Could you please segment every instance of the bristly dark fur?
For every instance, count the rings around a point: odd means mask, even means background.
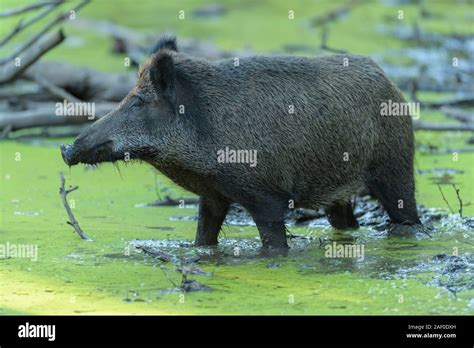
[[[152,55],[163,49],[167,49],[176,52],[178,52],[177,43],[176,37],[173,35],[166,35],[162,37],[161,37],[156,44],[152,49],[150,53]]]

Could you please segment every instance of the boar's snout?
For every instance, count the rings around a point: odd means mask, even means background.
[[[73,146],[72,144],[67,145],[61,144],[60,149],[61,147],[61,151],[62,157],[65,163],[69,166],[71,166],[77,164],[77,162],[75,162],[74,163],[72,154]]]
[[[93,127],[91,127],[78,136],[72,144],[66,145],[61,145],[61,152],[63,160],[69,167],[80,163],[93,165],[104,162],[113,162],[122,158],[114,150],[114,142],[109,135]]]

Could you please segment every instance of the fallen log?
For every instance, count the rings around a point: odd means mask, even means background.
[[[466,123],[473,123],[474,125],[474,113],[472,112],[466,111],[459,108],[455,108],[447,106],[443,106],[442,108],[441,106],[441,111],[447,116],[451,118],[453,118],[461,122]]]
[[[474,124],[453,124],[433,123],[429,123],[418,121],[413,122],[413,124],[414,130],[419,130],[440,131],[474,131]]]
[[[96,115],[94,119],[86,116],[60,116],[56,115],[56,103],[36,103],[39,105],[26,111],[14,112],[4,111],[0,112],[0,129],[3,129],[9,126],[11,131],[28,128],[52,126],[63,126],[88,123],[103,116],[115,108],[118,104],[114,103],[104,103],[95,104],[95,111]]]
[[[433,102],[421,102],[421,107],[430,108],[440,108],[444,106],[474,106],[474,98],[470,97],[460,97],[462,98],[457,98],[448,100],[444,100]]]
[[[76,66],[61,62],[39,61],[28,69],[23,76],[28,79],[33,80],[39,74],[52,84],[63,89],[77,98],[82,100],[91,101],[121,101],[129,92],[135,84],[136,80],[136,73],[105,73],[88,67]]]
[[[34,76],[34,80],[42,87],[54,97],[58,99],[59,100],[66,100],[72,102],[78,103],[82,101],[71,94],[62,88],[55,85],[50,82],[40,74],[38,74]]]
[[[21,142],[31,144],[37,144],[43,139],[50,139],[59,138],[74,137],[78,136],[87,126],[87,124],[83,124],[85,125],[69,126],[65,127],[65,129],[60,127],[49,127],[41,128],[40,133],[32,133],[34,132],[18,135],[10,136],[8,133],[8,128],[5,128],[5,132],[7,133],[4,138],[6,139],[10,139]],[[0,139],[4,139],[1,136],[0,134]]]
[[[35,100],[35,96],[42,97],[39,99],[45,99],[44,97],[49,98],[49,96],[43,96],[42,87],[36,83],[32,81],[28,81],[21,79],[17,79],[11,83],[0,86],[0,99],[7,100],[17,100],[21,99],[27,101]]]

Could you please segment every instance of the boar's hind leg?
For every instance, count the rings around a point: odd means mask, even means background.
[[[286,228],[283,220],[279,221],[268,221],[264,219],[259,219],[258,217],[254,219],[256,224],[259,232],[263,247],[270,249],[284,249],[288,248],[286,233]]]
[[[195,243],[196,246],[208,246],[217,245],[218,241],[218,235],[227,213],[230,203],[222,199],[216,198],[202,197],[201,195],[199,203],[199,218]]]
[[[252,207],[246,207],[252,216],[257,226],[262,243],[263,248],[268,249],[286,249],[288,248],[286,232],[286,228],[284,222],[284,205],[274,204],[268,202],[260,204],[264,209]]]
[[[325,210],[329,221],[332,226],[337,229],[358,229],[359,225],[353,213],[352,203],[348,202],[337,202]]]

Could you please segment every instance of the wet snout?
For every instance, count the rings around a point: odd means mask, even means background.
[[[95,127],[98,125],[94,124],[92,126],[82,132],[75,140],[72,144],[60,146],[62,158],[69,167],[79,163],[90,164],[95,164],[105,162],[114,161],[118,159],[114,151],[113,141],[108,132],[104,132],[100,127]]]
[[[73,161],[73,155],[72,157],[73,149],[73,145],[71,144],[67,145],[61,144],[60,149],[61,147],[61,151],[62,157],[65,163],[70,166],[77,164],[77,161],[75,164]]]

